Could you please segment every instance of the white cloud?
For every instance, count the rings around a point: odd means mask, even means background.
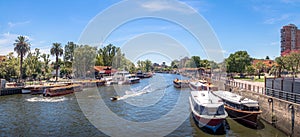
[[[264,21],[264,24],[273,24],[283,21],[290,19],[291,16],[288,14],[284,14],[278,17],[273,17],[269,18]]]
[[[292,4],[300,2],[300,0],[281,0],[281,2],[289,4]]]
[[[18,36],[21,36],[18,34],[11,34],[8,32],[6,33],[0,34],[0,55],[5,55],[9,53],[10,52],[14,52],[14,47],[13,43],[14,43]],[[24,37],[26,37],[30,40],[33,40],[30,37],[26,36]]]
[[[153,1],[146,2],[141,4],[142,8],[146,9],[146,10],[154,12],[163,11],[176,11],[188,14],[191,14],[197,12],[189,8],[187,8],[179,4],[172,3],[167,1],[155,0],[151,0]]]
[[[31,22],[29,21],[25,21],[21,22],[8,22],[8,26],[11,28],[17,26],[27,24]]]

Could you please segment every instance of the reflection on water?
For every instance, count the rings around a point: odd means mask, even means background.
[[[106,136],[106,135],[93,126],[84,115],[78,105],[76,97],[73,94],[60,97],[47,98],[37,95],[19,94],[21,95],[0,96],[0,136],[56,136]],[[98,89],[102,99],[109,108],[120,117],[131,121],[140,122],[144,122],[156,120],[167,114],[175,106],[180,94],[187,98],[183,103],[184,103],[186,107],[181,107],[179,112],[188,112],[189,110],[188,97],[190,89],[177,89],[172,86],[172,81],[179,75],[163,74],[157,74],[153,78],[147,79],[142,79],[140,83],[131,85],[127,88],[122,88],[122,86],[115,87],[111,86],[107,87],[101,87]],[[287,136],[263,121],[260,122],[265,126],[259,129],[252,129],[242,125],[228,117],[227,122],[230,128],[227,129],[225,134],[215,135],[208,133],[197,127],[194,121],[191,117],[187,117],[185,121],[174,131],[167,136],[216,136],[253,137],[259,136],[263,137],[270,136]],[[121,96],[139,93],[146,91],[150,93],[140,94],[142,95],[127,97],[122,100],[114,102],[110,101],[111,96],[119,95]],[[176,120],[175,116],[169,118],[170,120],[164,123],[158,123],[159,128],[163,129]],[[97,100],[100,97],[89,94],[88,98]],[[112,127],[110,130],[115,131],[116,129]],[[103,123],[104,126],[108,124]],[[154,133],[157,131],[150,131]]]

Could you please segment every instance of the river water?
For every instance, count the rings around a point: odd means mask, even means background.
[[[226,132],[216,135],[206,132],[205,129],[199,129],[195,124],[189,112],[189,102],[188,104],[189,89],[177,89],[173,87],[172,82],[174,78],[180,78],[179,75],[167,74],[157,74],[150,79],[142,79],[140,83],[131,85],[121,86],[107,86],[96,88],[85,89],[84,91],[69,95],[59,97],[45,98],[39,95],[19,94],[21,95],[0,96],[0,136],[35,136],[39,137],[44,136],[109,136],[181,136],[218,136],[247,137],[286,136],[286,135],[260,119],[261,125],[259,129],[252,129],[240,124],[231,118],[227,118],[227,127]],[[120,100],[111,102],[110,97],[120,95]]]

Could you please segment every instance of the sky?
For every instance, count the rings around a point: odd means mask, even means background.
[[[19,35],[23,35],[27,37],[31,44],[31,51],[38,47],[42,53],[49,53],[52,43],[58,42],[64,46],[69,40],[79,44],[85,35],[85,31],[97,20],[105,23],[94,28],[95,34],[92,38],[96,38],[97,42],[94,46],[102,47],[110,43],[121,48],[125,55],[133,61],[149,59],[158,63],[165,62],[170,63],[171,60],[183,58],[185,56],[199,56],[203,59],[210,58],[210,51],[205,47],[210,45],[198,39],[193,32],[197,31],[201,32],[201,39],[205,41],[209,32],[197,29],[197,25],[201,27],[202,23],[192,16],[197,14],[206,22],[214,34],[221,50],[218,54],[222,54],[225,58],[236,51],[242,50],[246,50],[252,58],[264,58],[268,56],[272,59],[280,55],[280,30],[282,26],[292,23],[300,27],[300,0],[232,0],[226,1],[204,0],[151,0],[147,1],[141,0],[129,0],[132,4],[126,4],[127,1],[111,0],[91,0],[87,1],[81,0],[67,1],[63,0],[0,0],[0,55],[5,55],[13,51],[13,45],[14,41]],[[146,15],[142,18],[134,19],[116,23],[116,20],[128,15],[139,14],[144,14],[153,13],[154,17],[150,17]],[[159,18],[165,14],[172,18],[192,24],[190,28],[185,28],[183,24],[164,18]],[[119,25],[112,29],[106,30],[115,23]],[[110,32],[105,35],[100,32]],[[121,3],[126,5],[118,7]],[[105,11],[113,10],[113,12],[105,12]],[[111,18],[106,19],[104,15]],[[177,4],[178,2],[184,5]]]

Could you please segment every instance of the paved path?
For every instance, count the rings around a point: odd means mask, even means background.
[[[246,83],[248,85],[249,84],[261,87],[264,87],[265,85],[265,83],[263,82],[255,82],[242,80],[236,79],[233,80],[237,82]]]

